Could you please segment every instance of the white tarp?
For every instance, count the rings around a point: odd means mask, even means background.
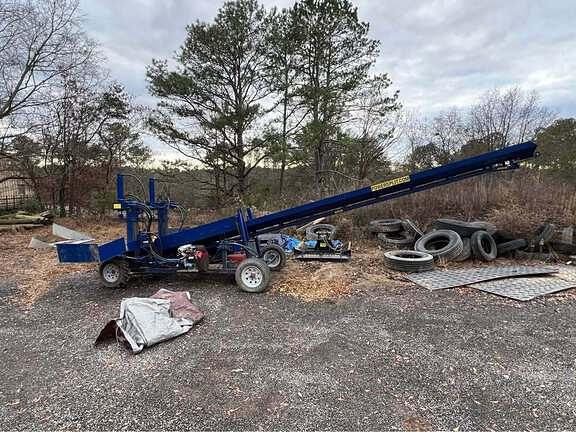
[[[195,305],[190,302],[189,292],[174,292],[162,289],[151,298],[138,298],[138,297],[123,299],[120,306],[120,316],[106,325],[96,340],[96,344],[115,337],[120,340],[125,340],[130,347],[133,353],[140,353],[144,348],[181,335],[189,331],[193,325],[202,319],[204,315]]]
[[[195,322],[186,318],[174,318],[170,316],[170,300],[147,298],[130,298],[122,300],[120,308],[120,316],[116,321],[117,325],[123,332],[134,353],[140,352],[144,347],[153,345],[162,341],[176,337],[189,331]]]

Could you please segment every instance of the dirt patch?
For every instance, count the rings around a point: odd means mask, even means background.
[[[3,264],[0,268],[0,277],[15,283],[16,291],[9,299],[24,307],[28,307],[35,303],[37,299],[46,293],[59,278],[72,273],[87,272],[95,268],[93,264],[59,264],[54,249],[33,249],[27,248],[33,236],[46,241],[62,240],[51,235],[51,225],[19,233],[0,233],[0,259]],[[70,228],[82,231],[95,237],[97,241],[111,240],[122,235],[124,227],[123,223],[116,219],[108,219],[97,222],[90,222],[79,220],[61,219],[56,222]]]
[[[352,260],[348,262],[321,262],[288,260],[286,268],[273,279],[271,291],[284,293],[305,301],[314,301],[330,299],[349,294],[368,285],[372,286],[382,284],[401,279],[401,275],[388,271],[384,266],[382,250],[373,245],[369,245],[361,251],[357,250],[352,250]]]

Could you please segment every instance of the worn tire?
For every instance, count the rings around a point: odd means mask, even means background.
[[[463,245],[463,249],[461,254],[457,256],[454,260],[456,262],[462,262],[468,260],[472,255],[471,249],[470,238],[462,238]]]
[[[436,260],[451,261],[461,254],[463,250],[463,243],[459,234],[451,230],[437,230],[426,234],[415,242],[415,250],[432,255]]]
[[[389,251],[384,253],[384,261],[387,268],[398,271],[407,272],[419,272],[432,270],[434,267],[434,257],[427,253],[410,250],[396,250],[394,251]]]
[[[443,218],[435,220],[434,227],[439,230],[451,230],[458,233],[463,238],[467,237],[471,237],[473,233],[482,230],[487,231],[492,233],[496,231],[496,227],[492,224],[482,221],[466,222],[459,220]]]
[[[415,240],[413,236],[403,230],[402,232],[390,232],[378,233],[377,237],[381,245],[385,247],[411,247],[414,243]]]
[[[371,221],[368,225],[368,230],[372,233],[376,233],[399,232],[404,229],[402,222],[402,220],[398,219],[379,219]]]
[[[99,273],[102,284],[107,288],[122,288],[126,286],[130,278],[130,272],[128,264],[125,259],[115,258],[108,261],[101,263],[99,267]]]
[[[269,284],[271,276],[269,267],[262,259],[256,258],[247,258],[238,265],[235,272],[235,279],[238,286],[242,291],[250,293],[260,293],[266,290]]]
[[[525,239],[516,239],[505,242],[497,244],[497,256],[505,255],[520,249],[527,247],[528,243]]]
[[[260,256],[262,260],[266,263],[271,271],[279,271],[285,266],[286,262],[286,254],[282,247],[276,244],[269,244],[260,248]]]
[[[473,256],[477,259],[484,261],[492,261],[496,259],[497,255],[497,246],[492,236],[485,231],[476,231],[472,236],[470,240],[471,248]]]
[[[519,237],[508,231],[501,230],[497,230],[492,236],[497,244],[505,243],[510,241],[515,240]]]
[[[318,240],[322,239],[326,234],[329,240],[333,240],[336,233],[336,228],[334,225],[326,224],[315,224],[317,225],[312,225],[306,228],[306,240]]]

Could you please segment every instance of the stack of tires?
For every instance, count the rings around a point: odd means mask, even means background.
[[[465,222],[460,220],[441,218],[434,222],[432,231],[424,234],[410,221],[397,219],[383,219],[372,221],[368,228],[378,239],[383,247],[396,250],[385,252],[385,263],[388,268],[399,271],[410,272],[431,270],[435,263],[460,262],[470,259],[489,262],[499,257],[515,257],[521,259],[551,260],[560,255],[576,256],[576,245],[573,227],[558,230],[554,224],[546,223],[541,225],[530,239],[519,238],[505,231],[499,230],[493,224],[482,221]]]
[[[496,227],[489,223],[481,221],[468,222],[452,219],[446,219],[442,218],[435,221],[434,226],[434,230],[421,238],[415,245],[415,249],[424,252],[430,253],[434,256],[436,260],[444,262],[452,261],[461,262],[471,258],[484,261],[492,261],[496,258],[498,254],[496,242],[492,234],[496,233]]]
[[[368,226],[368,231],[377,238],[381,246],[387,249],[403,249],[412,248],[416,239],[420,237],[422,233],[414,223],[407,219],[403,220],[399,219],[378,219],[370,222]]]

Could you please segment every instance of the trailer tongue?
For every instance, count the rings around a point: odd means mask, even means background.
[[[247,292],[260,292],[266,289],[270,278],[269,270],[279,270],[285,263],[284,251],[276,245],[259,246],[256,237],[263,234],[306,223],[315,219],[355,209],[486,173],[516,169],[520,161],[535,157],[536,145],[532,142],[526,142],[434,168],[374,184],[366,187],[255,218],[251,209],[238,209],[236,215],[198,226],[171,231],[168,227],[168,213],[178,205],[170,201],[156,200],[154,178],[149,179],[149,198],[146,203],[124,194],[124,176],[120,173],[117,178],[117,199],[113,209],[125,212],[127,228],[126,239],[122,238],[100,245],[92,244],[67,244],[57,245],[59,262],[99,262],[101,278],[105,286],[114,287],[125,285],[131,276],[141,274],[192,272],[213,273],[234,273],[239,287]],[[147,223],[142,231],[137,227],[142,219]],[[157,223],[156,232],[152,232],[153,221]]]

